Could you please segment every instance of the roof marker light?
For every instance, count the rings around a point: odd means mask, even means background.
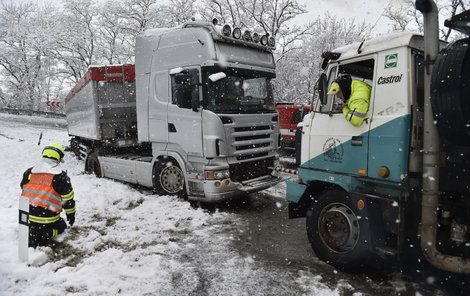
[[[268,41],[268,45],[272,47],[276,46],[275,45],[275,38],[273,37],[269,37]]]
[[[267,45],[268,41],[268,37],[267,35],[263,35],[260,40],[260,43],[263,45]]]
[[[251,32],[248,30],[246,30],[243,34],[243,40],[248,41],[252,41],[252,39]]]
[[[253,38],[253,42],[258,43],[260,40],[260,36],[259,34],[255,32],[254,34],[253,32],[252,40]]]
[[[222,31],[223,35],[226,36],[230,36],[232,32],[230,25],[227,24],[223,26]]]
[[[233,32],[232,34],[233,38],[238,39],[240,39],[242,34],[241,29],[239,28],[235,28],[234,27]]]

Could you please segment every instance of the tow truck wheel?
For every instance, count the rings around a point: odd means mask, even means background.
[[[99,178],[101,178],[102,177],[101,168],[98,157],[96,153],[92,153],[90,154],[89,154],[86,160],[85,171],[89,173],[93,173],[95,175]]]
[[[172,195],[177,195],[183,197],[185,196],[185,183],[184,174],[181,169],[175,161],[167,159],[162,159],[155,164],[153,171],[153,177],[154,189],[157,193],[161,194]]]
[[[338,268],[345,270],[355,270],[361,267],[368,258],[370,246],[365,231],[361,231],[361,227],[358,218],[358,213],[355,212],[355,207],[352,201],[345,192],[338,190],[328,190],[318,197],[317,202],[313,202],[310,206],[307,215],[306,224],[308,237],[311,245],[318,258]]]

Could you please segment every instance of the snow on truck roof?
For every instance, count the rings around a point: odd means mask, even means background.
[[[361,52],[362,53],[358,54],[358,49],[362,42],[357,42],[340,47],[335,49],[334,52],[342,53],[339,60],[342,60],[358,56],[382,51],[395,48],[406,46],[420,50],[424,50],[424,42],[423,35],[411,32],[401,32],[399,33],[394,33],[385,35],[375,38],[369,39],[364,41],[361,48]]]
[[[135,64],[120,64],[118,65],[91,65],[85,74],[75,85],[69,92],[65,98],[65,104],[90,81],[102,81],[119,83],[120,82],[131,82],[135,81]]]

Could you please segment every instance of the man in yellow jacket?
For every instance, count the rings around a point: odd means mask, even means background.
[[[360,126],[367,118],[371,93],[371,86],[364,82],[357,80],[353,80],[349,74],[343,74],[333,81],[327,94],[328,95],[335,95],[344,101],[342,109],[343,114],[346,120],[354,126]]]

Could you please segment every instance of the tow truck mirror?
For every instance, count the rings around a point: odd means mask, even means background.
[[[318,88],[320,100],[321,104],[323,105],[327,104],[327,77],[325,73],[322,73],[319,78],[317,82],[317,86]]]
[[[211,82],[215,82],[225,78],[227,77],[225,73],[223,72],[218,72],[213,74],[212,74],[208,77]]]

